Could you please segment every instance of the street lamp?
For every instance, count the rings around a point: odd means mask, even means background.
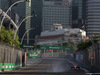
[[[3,18],[1,22],[0,31],[2,26],[2,25],[6,15],[14,5],[18,3],[27,1],[28,3],[28,0],[21,0],[19,1],[18,1],[12,4],[4,14]],[[15,26],[16,28],[18,27],[16,26]]]
[[[24,18],[20,23],[15,31],[14,37],[14,41],[19,28],[25,20],[31,17],[34,17],[32,16],[28,16]]]
[[[12,20],[10,16],[8,16],[1,8],[0,10],[1,14],[6,16],[8,20],[9,19],[13,25],[17,28],[17,26],[13,20]],[[2,12],[3,12],[3,13],[2,14]]]
[[[92,70],[93,65],[94,67],[95,61],[95,48],[94,44],[95,46],[94,41],[94,36],[93,38],[94,34],[92,37],[91,35],[89,40],[92,42],[93,46],[92,44],[93,50],[91,60],[91,72]]]
[[[35,27],[33,28],[31,28],[27,30],[26,31],[23,36],[21,40],[21,45],[22,43],[24,38],[27,32],[31,30],[35,29]]]
[[[15,29],[14,39],[14,41],[19,28],[25,20],[32,17],[37,16],[37,15],[33,14],[37,12],[35,11],[33,11],[32,14],[34,15],[28,16],[23,19],[22,20],[20,23],[19,22],[16,30]]]

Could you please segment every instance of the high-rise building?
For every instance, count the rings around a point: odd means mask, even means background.
[[[100,0],[87,0],[87,18],[86,22],[87,26],[86,29],[88,37],[90,35],[100,35]]]
[[[2,10],[6,11],[8,9],[9,5],[9,1],[7,0],[0,0],[1,2],[1,4],[0,5]]]
[[[53,25],[54,24],[58,23],[59,24],[63,24],[61,25],[65,28],[70,27],[70,26],[72,22],[71,23],[72,15],[71,17],[72,11],[71,13],[72,4],[72,0],[43,0],[43,5],[42,20],[42,31],[46,31],[50,30]]]
[[[72,3],[72,28],[76,28],[84,29],[85,30],[86,23],[85,25],[86,17],[86,0],[73,0]],[[83,27],[84,27],[85,28],[83,28]]]
[[[1,7],[1,0],[0,1],[0,9]]]
[[[37,15],[31,18],[31,28],[34,28],[36,25],[36,28],[30,31],[30,42],[32,45],[35,40],[34,39],[35,35],[40,35],[42,27],[41,28],[42,16],[42,0],[31,0],[32,2],[32,6],[31,4],[32,8],[31,6],[31,12],[35,12],[34,11],[36,12],[31,15]]]

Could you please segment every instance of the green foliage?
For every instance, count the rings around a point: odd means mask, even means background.
[[[77,46],[78,50],[82,50],[87,48],[93,45],[93,42],[95,43],[99,41],[97,38],[99,38],[100,36],[95,36],[93,37],[92,38],[90,42],[90,40],[86,40],[78,43]],[[93,40],[93,39],[94,39],[95,40]]]
[[[83,50],[93,45],[93,41],[95,44],[96,42],[100,41],[100,35],[89,36],[90,37],[89,40],[81,41],[81,42],[78,42],[78,44],[76,45],[76,47],[75,47],[75,44],[73,42],[72,43],[70,42],[63,43],[63,46],[73,46],[73,47],[76,50],[78,49],[78,50]],[[90,39],[91,39],[91,42]],[[92,39],[91,38],[92,38]],[[94,40],[93,40],[94,39]]]
[[[13,45],[18,47],[20,44],[21,43],[17,40],[19,39],[17,34],[15,40],[12,38],[14,38],[14,34],[13,30],[10,30],[10,33],[8,30],[7,31],[3,25],[0,32],[0,42],[3,42],[8,44]]]
[[[62,46],[68,46],[70,44],[67,42],[62,44],[64,45]]]
[[[100,38],[100,35],[95,35],[94,38]]]
[[[65,42],[67,43],[63,43],[63,46],[72,46],[74,50],[75,49],[76,50],[77,49],[74,44],[75,43],[69,42]]]
[[[89,40],[85,40],[87,41],[79,42],[77,45],[78,50],[82,50],[87,48],[91,46],[92,46],[92,42]]]

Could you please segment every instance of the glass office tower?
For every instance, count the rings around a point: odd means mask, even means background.
[[[0,1],[0,9],[1,7],[1,0]]]
[[[85,30],[86,24],[85,25],[86,17],[86,0],[73,0],[72,5],[72,28],[77,28],[84,29]],[[84,25],[84,28],[83,27]]]
[[[72,19],[72,14],[71,16],[72,12],[72,0],[43,0],[43,8],[42,15],[43,13],[42,20],[42,31],[47,31],[52,29],[50,28],[54,25],[53,24],[59,23],[57,24],[62,24],[63,28],[67,28],[70,27],[70,26],[72,22],[71,23]]]
[[[31,12],[35,11],[37,13],[32,14],[37,16],[31,18],[31,28],[34,28],[36,25],[36,29],[31,30],[30,33],[30,43],[33,44],[33,43],[35,40],[34,41],[35,35],[40,35],[42,27],[41,25],[42,19],[42,0],[31,0],[32,4],[31,7],[32,5],[31,10]]]

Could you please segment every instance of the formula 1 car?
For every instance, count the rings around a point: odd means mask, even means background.
[[[73,68],[75,70],[79,70],[81,68],[79,66],[75,65],[72,67],[70,68]]]

